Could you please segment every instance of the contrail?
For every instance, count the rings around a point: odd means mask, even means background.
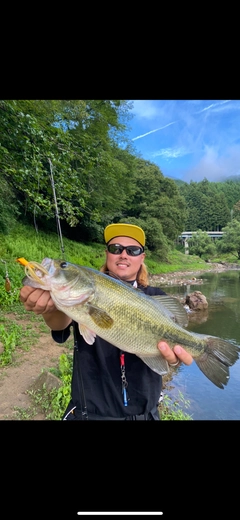
[[[217,103],[211,104],[210,106],[206,107],[200,111],[196,112],[197,113],[201,113],[208,110],[213,107],[220,105],[222,105],[231,101],[232,100],[225,100],[225,101]]]
[[[158,128],[142,135],[136,137],[132,139],[133,141],[144,137],[155,132],[165,128],[176,123],[178,121],[173,121],[175,122],[172,122],[160,128]]]

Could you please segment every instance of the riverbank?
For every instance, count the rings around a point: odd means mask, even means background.
[[[201,285],[203,281],[200,275],[204,275],[207,272],[214,272],[219,273],[224,271],[235,270],[240,270],[240,265],[235,263],[212,263],[208,262],[206,269],[195,270],[191,270],[179,271],[171,272],[159,275],[152,275],[149,277],[150,281],[150,285],[161,287],[164,287],[167,293],[167,286],[181,285],[192,286]],[[194,322],[200,323],[206,321],[208,316],[208,311],[203,311],[199,312],[193,311],[189,316],[189,321]],[[175,387],[172,384],[172,369],[169,373],[163,376],[163,393],[167,392]],[[184,305],[185,301],[179,296],[179,299]]]
[[[224,263],[212,263],[208,262],[206,269],[171,272],[157,275],[150,275],[149,277],[150,285],[156,286],[179,285],[192,285],[201,284],[201,279],[195,279],[202,274],[209,272],[220,272],[228,270],[240,270],[240,264]]]

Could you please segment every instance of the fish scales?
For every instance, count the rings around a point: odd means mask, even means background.
[[[159,320],[159,312],[160,304],[151,297],[145,295],[142,291],[138,291],[130,286],[122,285],[116,286],[116,280],[112,279],[97,278],[96,283],[102,289],[96,292],[96,296],[91,303],[104,309],[109,315],[114,316],[115,320],[113,327],[106,333],[104,339],[114,343],[121,349],[124,342],[126,351],[133,352],[133,349],[145,355],[155,355],[158,351],[157,344],[161,338],[168,339],[173,345],[181,339],[181,343],[189,347],[189,351],[193,346],[192,353],[196,353],[194,349],[198,348],[200,353],[204,351],[204,343],[203,339],[192,337],[192,333],[190,333],[163,316]],[[97,332],[100,336],[104,334],[100,327],[97,327]],[[93,326],[91,317],[88,321],[89,327]],[[106,291],[109,291],[108,295],[108,299],[106,299]],[[76,322],[79,317],[76,312]],[[123,328],[118,327],[122,323]],[[129,328],[130,326],[131,334],[129,334]],[[96,276],[94,272],[92,277]],[[146,336],[148,342],[146,345]]]

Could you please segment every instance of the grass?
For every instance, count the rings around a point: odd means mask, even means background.
[[[40,336],[40,332],[37,332],[35,327],[28,323],[24,324],[18,324],[14,319],[10,319],[6,316],[0,313],[0,340],[1,344],[0,363],[0,367],[6,366],[11,364],[16,363],[21,351],[29,351],[31,347],[37,340]]]
[[[28,391],[28,393],[32,399],[33,403],[32,409],[34,413],[36,409],[37,411],[44,414],[47,420],[61,420],[65,410],[70,400],[72,368],[73,362],[73,357],[72,352],[68,354],[62,354],[59,358],[58,367],[49,369],[61,382],[61,386],[58,388],[54,388],[48,391],[45,385],[43,385],[42,389]]]
[[[192,420],[192,417],[185,410],[189,408],[190,404],[190,401],[185,399],[182,393],[179,390],[178,398],[174,400],[166,394],[164,393],[163,397],[163,401],[158,406],[160,418],[162,420]]]

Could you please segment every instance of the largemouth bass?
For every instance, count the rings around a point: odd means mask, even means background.
[[[186,312],[177,299],[171,296],[149,296],[124,282],[93,269],[63,261],[46,258],[40,263],[31,261],[25,267],[26,276],[23,280],[23,284],[49,291],[56,307],[78,323],[80,333],[88,344],[93,344],[97,335],[122,350],[136,355],[154,371],[162,375],[169,371],[169,365],[158,349],[157,344],[160,340],[164,340],[172,347],[176,344],[182,345],[185,350],[191,354],[200,370],[219,388],[224,388],[229,379],[229,368],[238,360],[240,349],[237,345],[217,337],[203,334],[193,333],[185,328]]]

